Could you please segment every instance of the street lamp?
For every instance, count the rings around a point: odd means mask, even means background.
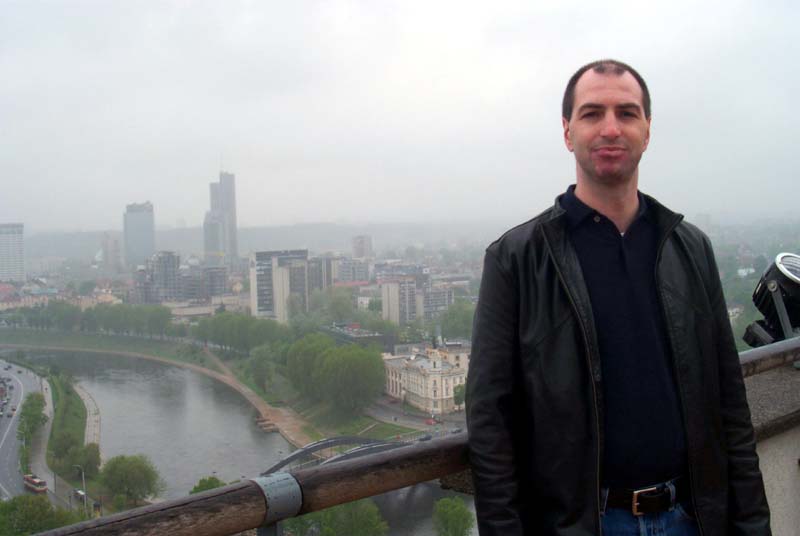
[[[83,493],[84,511],[86,516],[89,517],[87,501],[87,494],[85,480],[85,473],[83,467],[79,465],[73,465],[73,467],[78,468],[81,472],[82,479]]]

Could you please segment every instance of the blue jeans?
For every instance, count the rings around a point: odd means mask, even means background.
[[[700,536],[696,521],[690,516],[678,502],[672,511],[636,516],[628,510],[609,508],[602,514],[602,536]]]

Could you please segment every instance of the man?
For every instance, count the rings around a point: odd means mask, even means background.
[[[510,230],[487,248],[475,323],[466,404],[480,535],[643,535],[769,536],[769,516],[742,376],[711,245],[706,235],[654,200],[638,192],[638,164],[650,140],[650,96],[643,78],[627,64],[603,59],[580,68],[568,83],[562,109],[565,145],[576,157],[576,183],[557,199],[554,207]]]

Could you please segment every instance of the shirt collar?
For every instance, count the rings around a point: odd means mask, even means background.
[[[574,192],[576,184],[573,184],[568,187],[566,192],[559,197],[559,202],[565,211],[568,224],[570,228],[578,227],[585,219],[591,216],[598,215],[602,216],[599,212],[587,205],[578,198]],[[645,197],[641,192],[637,192],[639,203],[639,208],[635,220],[646,216],[649,221],[649,214],[647,210],[647,203]]]

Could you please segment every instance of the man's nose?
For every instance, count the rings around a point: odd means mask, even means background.
[[[605,138],[611,138],[611,139],[619,137],[621,134],[621,130],[617,118],[612,114],[608,114],[604,119],[602,126],[601,132],[601,136]]]

